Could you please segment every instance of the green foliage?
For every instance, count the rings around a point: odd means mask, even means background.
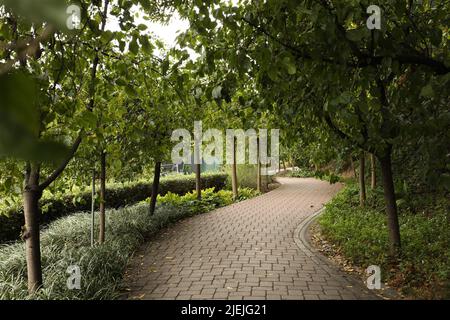
[[[366,208],[359,207],[358,186],[350,184],[326,206],[326,212],[318,219],[324,236],[332,242],[337,244],[344,256],[356,264],[364,268],[370,265],[379,265],[382,269],[383,279],[392,285],[400,287],[404,293],[426,298],[437,298],[450,297],[450,234],[448,205],[450,204],[448,195],[442,194],[438,196],[431,194],[417,195],[413,194],[403,195],[399,204],[400,215],[399,219],[402,238],[402,254],[397,268],[391,264],[387,255],[389,245],[388,238],[388,232],[381,190],[368,190]]]
[[[244,188],[257,189],[257,165],[252,165],[244,164],[242,165],[237,165],[237,171],[238,183],[240,187]],[[228,176],[226,183],[226,188],[231,190],[231,167],[226,165],[225,170]],[[272,176],[263,176],[261,177],[263,184],[266,180],[268,183],[272,183]]]
[[[32,296],[28,296],[26,286],[26,270],[24,246],[20,243],[0,247],[0,299],[110,299],[117,298],[121,278],[129,257],[138,246],[149,236],[168,224],[188,215],[186,212],[173,207],[158,208],[154,217],[149,218],[147,205],[138,205],[117,210],[107,210],[108,240],[105,244],[91,248],[89,235],[90,221],[90,214],[80,213],[60,219],[52,223],[42,234],[42,255],[44,282],[44,289]],[[68,290],[66,284],[68,275],[66,271],[67,267],[74,264],[80,266],[82,275],[82,290]]]
[[[313,177],[315,176],[315,172],[313,170],[305,168],[299,168],[296,170],[288,171],[287,176],[291,177],[302,178],[308,178]]]
[[[179,196],[171,193],[159,198],[160,203],[154,216],[149,217],[147,204],[143,204],[107,211],[107,241],[100,246],[90,247],[90,228],[91,216],[86,213],[79,213],[54,221],[43,231],[41,236],[44,289],[31,296],[27,294],[25,253],[23,244],[19,242],[13,244],[0,246],[0,300],[5,299],[113,299],[118,297],[122,276],[130,256],[146,239],[168,225],[186,217],[207,212],[232,203],[232,195],[230,191],[224,191],[214,192],[214,188],[201,191],[204,199],[200,201],[195,200],[195,193],[189,193],[184,196]],[[69,290],[66,285],[68,276],[66,270],[69,265],[79,265],[82,275],[81,290]],[[243,189],[239,201],[258,195],[255,191],[248,189]]]
[[[202,196],[201,200],[197,200],[197,195],[195,191],[193,191],[182,196],[170,192],[163,196],[158,196],[158,204],[163,205],[179,206],[185,208],[185,210],[194,214],[210,211],[216,208],[229,205],[233,203],[233,196],[232,191],[226,190],[221,190],[215,193],[215,188],[210,188],[202,191]],[[247,188],[239,188],[239,196],[237,201],[242,201],[259,195],[259,193],[253,189]]]
[[[91,202],[91,192],[87,190],[73,194],[60,194],[55,197],[50,196],[44,197],[41,201],[42,214],[41,219],[41,224],[46,224],[56,219],[78,211],[86,211],[90,210]],[[137,181],[139,182],[108,184],[106,194],[106,205],[110,208],[116,208],[134,204],[145,199],[151,194],[152,182]],[[17,239],[20,234],[21,228],[24,224],[24,220],[22,208],[9,208],[0,214],[0,242]],[[164,195],[169,192],[176,194],[184,194],[195,189],[195,175],[173,175],[161,178],[160,185],[160,194]],[[227,178],[226,174],[220,173],[206,173],[202,175],[202,185],[206,188],[216,188],[216,190],[220,190],[225,187],[225,182]]]
[[[291,171],[287,172],[287,176],[291,177],[304,178],[309,178],[313,177],[316,178],[330,182],[330,184],[333,184],[341,181],[341,178],[337,175],[327,170],[323,171],[324,170],[313,170],[306,168],[298,168],[298,169]]]

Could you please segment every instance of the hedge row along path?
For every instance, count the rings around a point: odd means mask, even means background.
[[[135,254],[125,274],[123,299],[376,299],[376,295],[365,288],[362,282],[355,281],[322,259],[315,259],[306,247],[297,245],[298,241],[296,231],[298,226],[331,199],[342,186],[312,179],[278,178],[281,186],[275,190],[261,196],[179,222],[152,239]]]

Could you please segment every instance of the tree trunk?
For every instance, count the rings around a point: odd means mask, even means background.
[[[384,196],[386,205],[386,209],[388,224],[388,228],[390,243],[390,252],[393,257],[397,257],[400,252],[401,246],[400,233],[397,209],[395,192],[394,185],[391,162],[391,150],[388,150],[383,157],[379,158],[382,176],[382,180],[384,191]]]
[[[355,179],[357,178],[357,174],[355,166],[353,159],[353,156],[350,156],[351,167],[353,172],[353,175]]]
[[[265,174],[264,179],[264,183],[263,188],[264,192],[268,192],[269,190],[269,175],[267,173],[267,165],[265,165],[266,176]]]
[[[360,206],[364,208],[366,200],[366,195],[365,176],[365,152],[363,151],[360,156],[359,176],[359,185],[360,193],[359,191],[360,199]]]
[[[92,184],[91,203],[91,246],[93,247],[95,243],[95,197],[96,192],[95,187],[96,177],[96,173],[95,168],[92,173]]]
[[[233,198],[235,201],[238,197],[238,188],[237,169],[236,158],[237,160],[236,153],[236,138],[234,138],[233,145],[233,155],[232,174],[232,186]]]
[[[161,169],[161,162],[156,162],[155,164],[154,177],[152,186],[152,190],[150,206],[150,212],[149,210],[150,215],[153,215],[155,211],[158,193],[159,193],[159,188]]]
[[[27,185],[23,194],[25,223],[25,230],[23,237],[26,243],[27,277],[28,275],[28,290],[30,294],[36,292],[42,285],[42,273],[41,262],[40,243],[39,220],[39,205],[38,203],[41,196],[41,193],[36,185]]]
[[[262,183],[261,178],[261,167],[260,156],[260,152],[259,147],[260,149],[259,142],[259,136],[257,139],[257,191],[260,192],[261,192],[261,187]]]
[[[106,219],[105,215],[106,197],[106,153],[102,151],[101,156],[101,161],[100,184],[100,210],[99,223],[100,227],[99,232],[99,242],[100,244],[104,243],[105,239]]]
[[[287,169],[286,167],[286,163],[283,159],[283,167],[285,173]]]
[[[377,181],[376,174],[376,160],[374,155],[372,153],[370,157],[371,161],[371,188],[374,189],[376,188]]]
[[[201,192],[201,164],[197,164],[195,165],[196,183],[196,188],[197,200],[201,200],[202,197]]]

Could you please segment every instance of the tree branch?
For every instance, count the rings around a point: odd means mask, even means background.
[[[42,191],[49,186],[52,182],[56,180],[65,169],[75,154],[79,147],[82,140],[82,134],[80,133],[75,141],[72,146],[69,153],[61,164],[53,172],[44,182],[39,185],[39,189]]]
[[[391,56],[392,60],[396,60],[401,64],[426,66],[433,70],[437,75],[442,75],[450,73],[450,67],[446,66],[443,62],[434,59],[414,52],[414,54],[406,55],[408,54],[402,54]],[[297,58],[300,58],[314,60],[310,53],[304,51],[298,47],[292,45],[281,40],[262,27],[249,20],[246,18],[240,18],[246,23],[252,27],[257,31],[265,35],[273,41],[292,52]],[[363,53],[355,46],[351,46],[352,51],[355,55],[357,61],[348,63],[345,65],[356,68],[362,68],[370,66],[380,66],[385,56],[379,56],[371,57],[370,55]],[[341,65],[342,63],[331,58],[327,57],[323,57],[318,60],[332,64]],[[343,27],[338,25],[338,28],[342,34]]]

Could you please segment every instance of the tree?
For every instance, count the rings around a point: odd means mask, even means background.
[[[259,91],[267,101],[266,108],[275,106],[279,114],[302,115],[300,122],[321,120],[335,136],[364,151],[373,153],[379,161],[382,174],[392,256],[397,256],[400,248],[400,238],[392,168],[392,151],[413,124],[407,120],[430,110],[429,104],[432,100],[439,109],[445,108],[443,101],[449,95],[441,90],[448,84],[449,65],[448,44],[444,39],[448,31],[445,27],[445,11],[449,9],[449,3],[440,3],[437,11],[427,5],[419,6],[414,3],[383,1],[378,4],[383,8],[384,25],[382,30],[369,31],[366,26],[368,2],[362,1],[271,1],[264,3],[244,1],[240,6],[227,5],[214,0],[198,4],[196,9],[185,9],[184,14],[191,19],[192,27],[188,34],[197,33],[195,38],[186,36],[186,43],[195,49],[201,48],[213,64],[215,60],[224,60],[236,75],[254,78]],[[294,130],[300,124],[292,122]],[[439,131],[438,121],[434,130]]]
[[[20,148],[13,148],[4,155],[26,161],[18,162],[17,166],[25,166],[25,179],[23,191],[24,210],[26,223],[22,238],[26,240],[28,284],[30,294],[42,286],[42,275],[40,257],[39,224],[39,200],[44,192],[62,175],[80,147],[82,140],[95,139],[101,134],[98,124],[98,118],[102,112],[97,112],[96,103],[99,81],[108,71],[100,68],[102,58],[108,57],[123,51],[128,42],[130,51],[135,51],[140,33],[140,27],[134,25],[130,10],[131,6],[141,1],[122,1],[112,3],[108,0],[92,3],[88,1],[78,1],[82,14],[81,29],[66,30],[66,3],[47,2],[37,5],[22,1],[12,1],[4,0],[1,7],[2,38],[8,45],[2,55],[6,62],[1,66],[0,74],[3,80],[14,86],[10,96],[22,95],[24,89],[31,94],[20,101],[9,100],[6,112],[11,115],[13,104],[28,105],[27,116],[20,124],[28,123],[32,124],[23,130]],[[113,32],[106,29],[106,22],[108,13],[120,18],[122,31]],[[104,212],[105,181],[106,177],[102,174],[102,212]],[[107,165],[103,148],[101,152],[102,173]],[[39,149],[44,151],[55,150],[54,157],[43,156]],[[12,121],[1,121],[2,130],[13,123]],[[148,42],[140,38],[141,43],[144,47]],[[9,140],[3,140],[9,149]],[[128,72],[126,66],[121,73]],[[164,10],[155,15],[161,16]],[[147,6],[150,12],[153,6]],[[131,30],[132,36],[127,35]]]
[[[359,171],[359,179],[360,197],[360,206],[364,208],[366,200],[366,195],[365,176],[365,153],[364,151],[360,153],[360,159],[359,164],[360,162]]]

